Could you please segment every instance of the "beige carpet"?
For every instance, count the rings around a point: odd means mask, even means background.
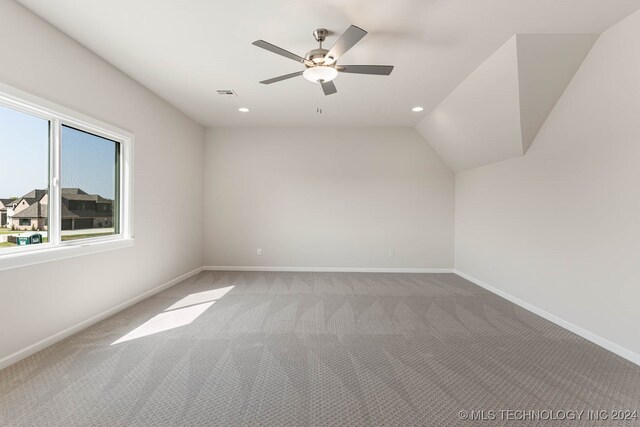
[[[640,368],[627,361],[452,274],[268,273],[204,272],[0,372],[0,426],[16,426],[325,425],[470,425],[474,422],[460,420],[460,411],[484,411],[485,418],[496,418],[477,425],[545,425],[540,421],[502,421],[500,410],[640,410]],[[624,425],[621,421],[590,422],[584,413],[581,421],[549,421],[548,425]]]

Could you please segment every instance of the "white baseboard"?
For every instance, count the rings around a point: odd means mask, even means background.
[[[13,364],[82,330],[121,311],[126,308],[178,283],[202,271],[202,266],[162,284],[103,312],[44,339],[1,359],[0,360],[0,370]]]
[[[261,266],[204,266],[202,270],[217,271],[252,271],[275,272],[350,272],[373,273],[452,273],[455,271],[451,268],[372,268],[338,267],[283,267]]]
[[[463,278],[499,296],[504,298],[529,311],[554,323],[559,326],[596,344],[632,362],[637,365],[640,365],[640,355],[630,350],[589,331],[531,304],[524,301],[508,293],[483,282],[476,278],[454,268],[454,273]]]

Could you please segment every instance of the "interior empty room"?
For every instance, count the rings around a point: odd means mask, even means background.
[[[277,0],[236,2],[216,0],[0,0],[0,426],[462,426],[469,425],[640,426],[640,0]]]

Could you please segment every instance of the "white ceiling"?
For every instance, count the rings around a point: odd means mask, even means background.
[[[599,33],[640,8],[640,0],[320,0],[313,1],[287,0],[253,1],[171,0],[17,0],[205,126],[414,126],[487,58],[516,33]],[[260,80],[301,70],[303,65],[250,45],[254,40],[263,39],[300,55],[317,46],[310,33],[317,27],[325,27],[334,33],[324,46],[330,46],[351,23],[363,28],[370,33],[340,60],[341,64],[388,64],[396,66],[390,77],[341,74],[336,80],[338,94],[325,97],[318,86],[299,77],[267,86],[258,84]],[[229,99],[217,96],[216,89],[234,89],[239,97]],[[410,108],[416,105],[425,106],[424,113],[411,113]],[[238,113],[239,106],[250,107],[251,113]],[[323,106],[324,114],[316,114],[316,106]]]

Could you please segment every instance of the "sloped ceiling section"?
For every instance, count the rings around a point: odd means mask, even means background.
[[[455,172],[472,168],[481,165],[517,156],[522,154],[520,131],[517,55],[517,44],[514,36],[462,82],[453,92],[416,126],[417,130]]]
[[[549,114],[589,52],[598,36],[591,34],[517,34],[518,75],[520,100],[520,114],[522,134],[523,154],[526,152]]]
[[[457,172],[524,155],[559,98],[598,37],[594,34],[518,34],[510,39],[468,77],[441,103],[415,127],[452,169]]]

